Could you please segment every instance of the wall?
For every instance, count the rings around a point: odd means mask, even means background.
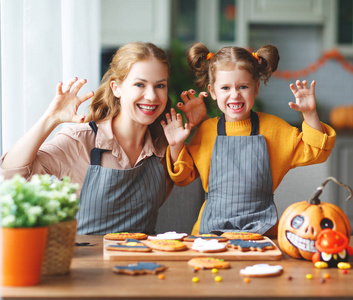
[[[280,56],[279,70],[299,70],[304,68],[315,61],[323,54],[322,27],[314,25],[284,25],[278,26],[272,25],[257,25],[251,27],[250,34],[250,46],[255,50],[262,45],[270,43],[278,47]],[[344,70],[338,62],[332,60],[327,62],[324,66],[306,78],[297,78],[302,80],[305,79],[309,82],[313,80],[317,80],[316,91],[316,97],[321,119],[325,122],[328,122],[329,112],[335,105],[344,105],[353,104],[353,74]],[[281,117],[291,124],[297,124],[301,122],[301,114],[290,109],[287,103],[295,99],[294,98],[289,88],[289,84],[295,80],[288,81],[272,77],[267,86],[262,86],[260,90],[259,97],[264,105],[265,111]],[[348,60],[353,64],[353,59]]]

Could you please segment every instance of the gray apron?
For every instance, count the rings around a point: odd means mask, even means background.
[[[143,232],[147,234],[153,234],[155,228],[157,217],[159,207],[163,204],[166,194],[166,179],[164,169],[158,157],[154,156],[147,158],[139,165],[131,169],[123,170],[104,168],[100,165],[101,157],[102,153],[109,150],[95,148],[91,150],[91,163],[88,168],[83,184],[80,196],[80,209],[76,216],[78,221],[78,234],[103,234],[115,232]],[[92,120],[90,124],[96,135],[98,129],[97,125]]]
[[[209,178],[208,195],[208,199],[204,207],[200,224],[200,233],[208,233],[212,231],[242,231],[255,232],[263,234],[276,224],[277,220],[277,211],[273,201],[272,178],[270,163],[266,142],[264,136],[258,134],[259,128],[259,120],[257,114],[251,111],[251,120],[252,128],[250,136],[226,136],[225,127],[225,118],[223,114],[218,122],[217,129],[218,136],[216,138],[212,154]]]

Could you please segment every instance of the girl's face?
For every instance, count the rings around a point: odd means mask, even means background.
[[[133,65],[126,79],[120,84],[118,84],[114,81],[111,82],[111,87],[115,96],[120,98],[121,109],[118,116],[124,118],[126,122],[130,119],[134,122],[144,125],[152,124],[164,110],[168,99],[167,92],[168,69],[166,65],[154,58],[149,60],[137,62]]]
[[[219,108],[225,115],[226,122],[230,122],[241,121],[250,118],[250,112],[255,102],[255,98],[258,94],[260,82],[254,80],[251,73],[235,66],[233,70],[220,70],[216,71],[215,76],[216,79],[213,85],[208,86],[212,99],[217,100],[217,104]]]

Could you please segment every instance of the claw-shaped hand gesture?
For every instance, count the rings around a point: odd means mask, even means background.
[[[181,98],[183,102],[179,102],[177,105],[178,109],[179,109],[184,113],[187,120],[190,126],[196,126],[198,125],[207,118],[207,111],[204,102],[203,98],[208,96],[206,92],[201,92],[197,98],[194,90],[189,90],[181,92]]]
[[[290,88],[295,98],[296,102],[297,103],[289,102],[289,106],[293,109],[297,111],[299,111],[303,113],[307,112],[314,111],[316,110],[315,91],[315,89],[316,81],[312,81],[310,88],[308,88],[307,82],[305,79],[301,84],[300,80],[296,80],[296,88],[294,84],[290,84]]]
[[[46,112],[49,115],[59,124],[66,122],[82,123],[86,117],[83,115],[77,115],[78,107],[84,102],[91,98],[94,94],[93,92],[89,92],[79,97],[77,94],[85,83],[88,82],[84,79],[78,81],[78,78],[72,78],[64,92],[62,88],[63,84],[61,81],[57,86],[56,95],[50,104]],[[78,83],[72,88],[75,82]]]
[[[182,117],[181,115],[176,113],[175,109],[171,108],[171,114],[167,113],[166,116],[167,124],[165,121],[161,121],[161,124],[164,130],[164,132],[168,142],[171,147],[181,145],[183,146],[184,141],[186,140],[189,135],[192,128],[191,124],[186,123],[184,129],[182,121]]]

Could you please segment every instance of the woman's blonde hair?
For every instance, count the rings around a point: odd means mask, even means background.
[[[238,47],[223,47],[210,58],[209,49],[202,43],[199,42],[192,45],[187,52],[187,58],[190,68],[194,71],[196,78],[195,83],[198,88],[203,89],[209,84],[213,85],[216,79],[215,76],[217,70],[228,70],[232,68],[236,65],[238,68],[247,70],[248,72],[252,74],[254,80],[258,81],[262,81],[266,84],[270,78],[273,72],[277,70],[279,59],[278,49],[274,46],[268,45],[261,47],[254,55],[244,48]]]
[[[145,61],[154,58],[166,65],[168,71],[169,69],[169,64],[167,55],[165,51],[151,43],[133,42],[123,46],[117,50],[113,57],[108,70],[104,75],[98,88],[91,102],[85,122],[93,121],[97,122],[108,119],[113,118],[119,114],[120,110],[120,99],[114,96],[113,92],[110,86],[111,81],[115,81],[120,85],[128,75],[133,65],[137,62]],[[171,107],[171,102],[169,97],[164,111],[149,127],[154,142],[157,142],[162,136],[165,141],[165,137],[160,122],[164,117],[166,112],[169,112]]]

